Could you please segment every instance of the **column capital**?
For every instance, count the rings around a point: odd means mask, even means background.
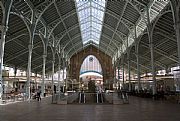
[[[31,48],[33,48],[33,44],[31,43],[30,42],[28,46],[29,50]]]
[[[154,46],[154,44],[155,43],[151,42],[147,45],[149,45],[149,47]]]
[[[180,21],[178,21],[174,23],[174,27],[175,29],[179,27],[180,25]]]
[[[48,56],[45,54],[43,54],[42,57],[45,58]]]
[[[0,30],[1,30],[3,35],[6,35],[7,29],[8,31],[8,26],[2,25],[0,25]]]
[[[7,30],[9,27],[6,25],[3,24],[2,23],[1,28]]]
[[[52,63],[55,63],[55,59],[54,60],[53,58]]]
[[[176,25],[180,26],[180,20],[176,22]]]

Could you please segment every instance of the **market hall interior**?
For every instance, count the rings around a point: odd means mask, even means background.
[[[149,121],[153,120],[175,121],[180,119],[179,113],[180,93],[180,0],[117,0],[113,1],[109,0],[12,0],[0,0],[0,115],[4,121],[21,120],[73,120],[118,120],[136,120]]]

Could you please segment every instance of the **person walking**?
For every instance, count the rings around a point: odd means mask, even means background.
[[[37,100],[40,101],[41,101],[41,90],[38,90],[37,95]]]

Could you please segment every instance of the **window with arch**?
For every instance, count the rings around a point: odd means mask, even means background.
[[[87,72],[94,72],[102,74],[102,70],[101,65],[98,59],[93,55],[90,55],[86,57],[83,62],[81,66],[80,73],[81,74]]]

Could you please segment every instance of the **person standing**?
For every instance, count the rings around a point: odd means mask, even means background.
[[[37,100],[40,101],[41,101],[41,90],[38,90],[37,95]]]

